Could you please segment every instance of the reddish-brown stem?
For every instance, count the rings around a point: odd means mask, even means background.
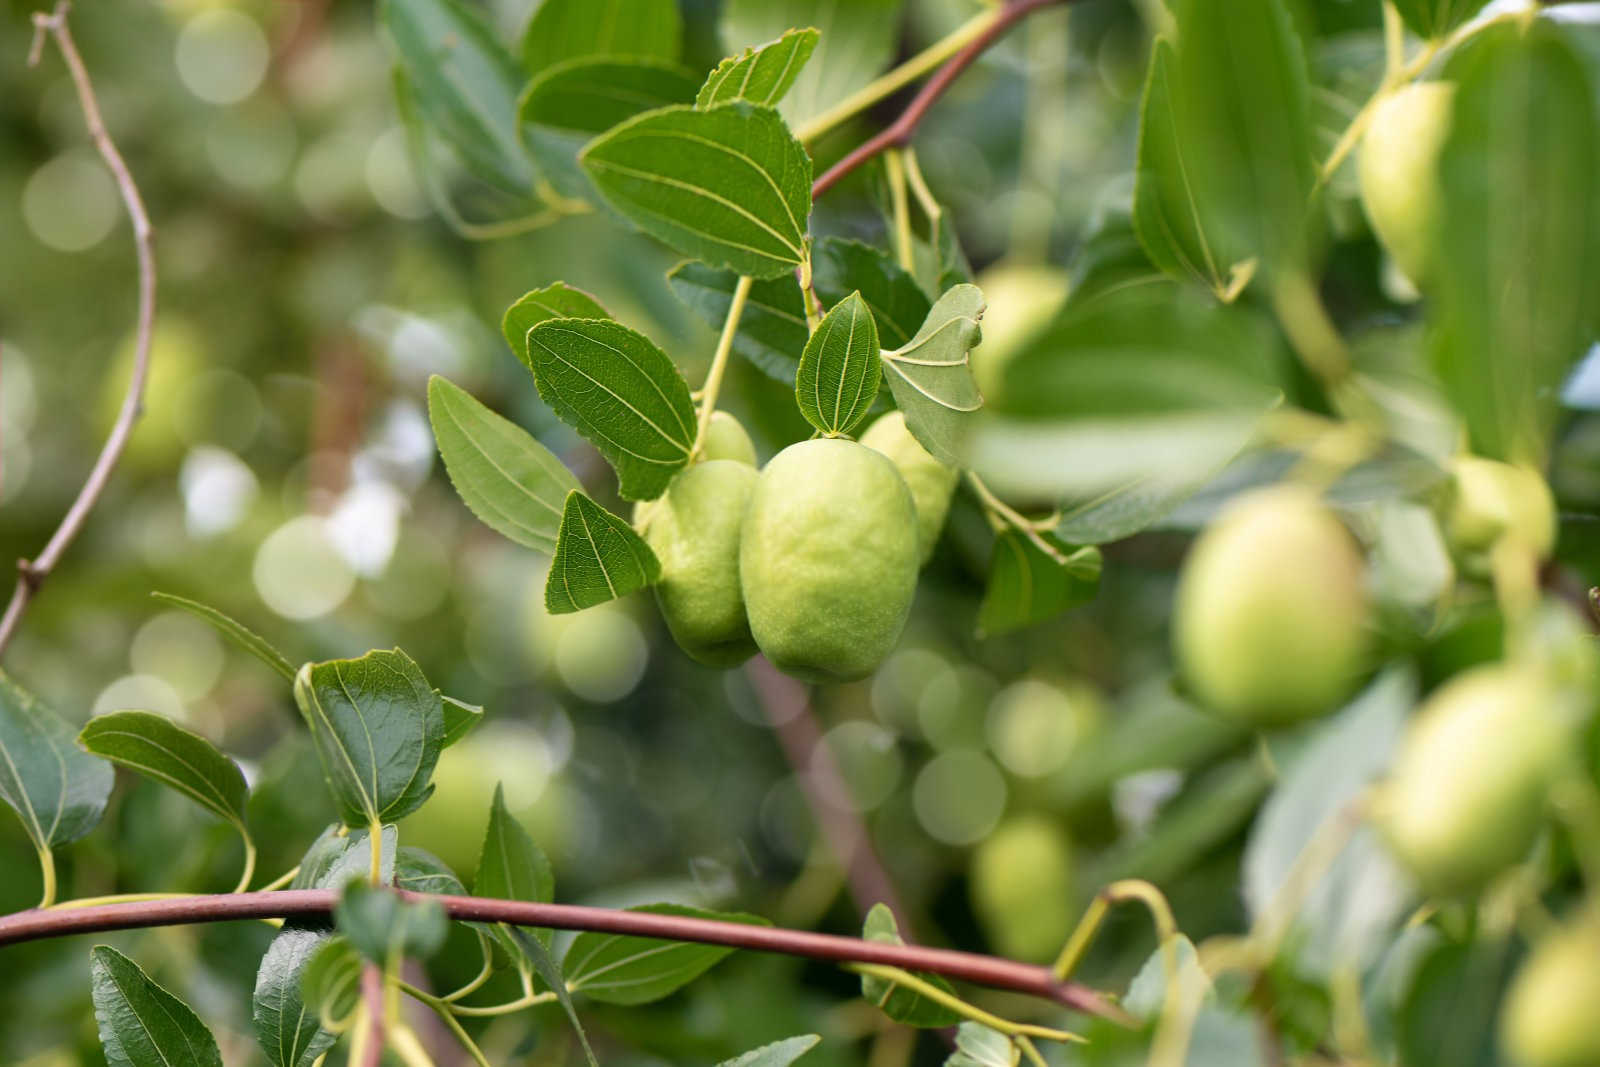
[[[896,120],[883,130],[844,156],[814,182],[811,193],[814,200],[846,176],[877,155],[890,148],[906,144],[932,106],[970,65],[1018,22],[1036,10],[1071,0],[1009,0],[992,24],[934,73]]]
[[[934,972],[971,983],[1045,998],[1079,1011],[1127,1023],[1129,1016],[1101,995],[1077,983],[1056,981],[1048,968],[962,951],[880,943],[842,936],[648,912],[446,895],[425,897],[402,892],[403,898],[436,900],[452,918],[554,929],[584,930],[726,946],[836,962],[878,963],[915,971]],[[285,890],[196,896],[61,909],[33,909],[0,917],[0,946],[47,938],[113,930],[264,918],[328,918],[339,898],[332,890]]]
[[[375,964],[368,962],[363,967],[361,977],[361,992],[366,1011],[366,1034],[362,1047],[363,1053],[361,1067],[380,1067],[384,1045],[384,996],[382,972]]]

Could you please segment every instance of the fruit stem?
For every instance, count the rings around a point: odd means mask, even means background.
[[[1291,270],[1282,275],[1272,289],[1273,306],[1300,360],[1330,391],[1338,388],[1347,378],[1351,369],[1350,354],[1335,325],[1330,319],[1315,285],[1303,270]]]
[[[969,1019],[1011,1036],[1032,1036],[1063,1042],[1086,1043],[1086,1039],[1072,1032],[1030,1024],[1013,1022],[983,1010],[914,974],[893,966],[863,963],[853,963],[845,966],[846,970],[866,976],[874,977],[902,987]]]
[[[735,288],[702,393],[703,397],[695,441],[689,457],[691,462],[700,454],[707,436],[712,416],[715,411],[720,389],[739,324],[753,281],[751,276],[741,276]]]
[[[1027,518],[996,496],[975,472],[968,471],[965,476],[989,514],[996,517],[1025,535],[1036,547],[1058,565],[1066,566],[1070,559],[1041,535],[1055,524],[1053,518],[1042,523]]]

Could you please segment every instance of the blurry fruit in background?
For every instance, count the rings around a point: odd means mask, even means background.
[[[182,433],[187,386],[209,368],[205,338],[196,325],[174,313],[164,312],[158,319],[153,333],[143,411],[132,432],[123,461],[149,472],[174,467],[186,446]],[[126,395],[135,353],[135,339],[131,331],[121,344],[113,367],[101,377],[97,411],[100,436],[110,431]]]
[[[1573,925],[1549,932],[1516,972],[1501,1011],[1501,1044],[1514,1067],[1590,1067],[1600,1061],[1600,972],[1600,927],[1592,915]]]
[[[1042,813],[1027,813],[1006,820],[972,852],[969,885],[973,906],[992,945],[1001,956],[1040,963],[1056,957],[1076,924],[1078,905],[1074,893],[1071,841],[1054,819]]]
[[[1417,82],[1391,93],[1378,104],[1361,144],[1358,166],[1362,200],[1374,231],[1394,261],[1413,283],[1426,283],[1429,251],[1436,225],[1439,197],[1438,161],[1449,130],[1455,85],[1445,82]]]
[[[894,463],[911,491],[917,516],[919,556],[924,563],[930,557],[941,533],[960,471],[945,465],[927,452],[906,427],[904,413],[893,410],[874,421],[860,438],[861,444],[885,455]]]
[[[1488,570],[1487,553],[1504,538],[1515,538],[1543,560],[1549,557],[1556,541],[1557,519],[1555,502],[1548,484],[1532,469],[1475,456],[1459,456],[1451,463],[1451,497],[1445,517],[1445,530],[1451,546],[1469,568],[1483,574]]]
[[[996,695],[989,708],[987,723],[988,742],[1002,765],[1013,774],[1027,778],[1044,777],[1064,767],[1076,750],[1100,729],[1106,717],[1105,700],[1095,688],[1084,681],[1053,682],[1031,677],[1014,682]]]
[[[984,295],[986,307],[982,320],[982,343],[972,353],[971,364],[980,392],[987,397],[997,395],[1005,365],[1031,335],[1050,321],[1065,303],[1069,292],[1070,274],[1065,269],[1047,264],[1007,264],[1003,262],[990,266],[974,280]]]
[[[552,615],[544,608],[545,571],[541,568],[530,581],[525,598],[523,624],[526,646],[536,673],[547,677],[554,676],[569,692],[591,703],[607,703],[624,698],[637,687],[648,664],[650,649],[644,633],[632,613],[634,600],[609,602],[577,613]]]

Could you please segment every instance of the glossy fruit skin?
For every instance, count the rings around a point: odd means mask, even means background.
[[[1461,673],[1431,695],[1410,725],[1377,807],[1378,824],[1391,850],[1431,896],[1447,896],[1475,891],[1528,852],[1542,823],[1547,792],[1574,740],[1566,708],[1538,673],[1523,665],[1491,664]]]
[[[1600,926],[1592,918],[1553,933],[1540,942],[1515,975],[1503,1005],[1500,1028],[1501,1042],[1509,1060],[1518,1067],[1591,1067],[1600,1062],[1600,940]]]
[[[1446,82],[1417,82],[1394,92],[1380,101],[1362,141],[1358,164],[1361,197],[1373,229],[1400,269],[1415,283],[1425,284],[1439,201],[1437,165],[1450,125],[1454,86]]]
[[[1366,664],[1368,603],[1363,559],[1355,542],[1332,512],[1308,489],[1286,485],[1253,491],[1237,498],[1197,540],[1183,566],[1176,595],[1173,629],[1176,657],[1185,681],[1203,704],[1222,715],[1251,727],[1297,721],[1333,710],[1353,689]]]
[[[709,666],[727,668],[743,662],[757,651],[746,615],[739,577],[739,544],[744,512],[758,477],[755,467],[735,460],[713,459],[686,467],[662,496],[642,512],[642,536],[661,562],[662,576],[654,590],[663,617],[676,642],[691,658]]]
[[[753,467],[757,467],[757,455],[752,441],[744,427],[733,415],[718,409],[713,413],[699,457],[701,461],[732,460]]]
[[[1075,924],[1072,851],[1068,837],[1052,818],[1039,814],[1025,814],[1010,818],[974,849],[968,877],[973,906],[996,951],[1004,957],[1036,962],[1052,959],[1068,939]]]
[[[876,451],[843,439],[816,439],[792,445],[774,457],[760,475],[746,513],[741,535],[739,568],[751,630],[761,651],[780,669],[807,682],[853,681],[871,673],[895,646],[910,611],[919,569],[916,514],[911,492],[891,461]]]
[[[917,516],[919,557],[923,563],[931,556],[941,533],[959,475],[958,471],[945,465],[927,452],[906,427],[904,413],[892,411],[877,419],[860,438],[860,443],[885,455],[894,463],[911,492]]]
[[[1557,508],[1550,488],[1538,473],[1528,468],[1474,456],[1459,456],[1451,463],[1452,489],[1444,526],[1451,546],[1469,562],[1492,549],[1502,538],[1516,538],[1543,560],[1549,557],[1557,537]]]

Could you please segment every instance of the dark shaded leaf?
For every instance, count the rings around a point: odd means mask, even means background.
[[[221,1057],[213,1035],[186,1004],[151,980],[132,960],[103,944],[91,950],[91,990],[101,1043],[110,1067],[222,1067]]]
[[[380,966],[387,966],[393,957],[426,958],[439,950],[448,934],[449,922],[442,907],[435,900],[406,900],[392,890],[357,879],[347,884],[334,911],[335,926],[359,953]]]
[[[321,1028],[315,1004],[308,1004],[302,990],[302,979],[311,960],[332,936],[324,929],[286,927],[274,939],[261,960],[252,999],[252,1020],[257,1041],[272,1067],[308,1067],[334,1043],[335,1035]]]
[[[927,1028],[953,1026],[962,1018],[951,1009],[883,978],[869,975],[862,975],[862,996],[882,1010],[889,1018],[906,1025]],[[893,913],[886,904],[880,902],[871,908],[865,920],[862,935],[865,940],[886,944],[903,945]],[[954,996],[954,990],[943,977],[933,974],[919,974],[918,976],[941,990]]]
[[[1068,609],[1092,600],[1098,591],[1102,560],[1098,548],[1072,546],[1047,533],[1040,536],[1066,560],[1059,563],[1021,532],[1009,528],[996,539],[985,594],[979,610],[977,626],[979,636],[993,636],[1047,621]]]
[[[909,343],[922,327],[932,305],[918,283],[885,252],[859,241],[830,237],[818,242],[813,259],[813,285],[820,299],[831,308],[856,290],[871,309],[877,325],[883,348],[899,348]]]
[[[773,379],[792,386],[796,377],[799,359],[809,336],[802,295],[795,276],[786,274],[772,279],[758,280],[752,283],[733,343],[735,351]],[[691,260],[678,264],[667,276],[675,294],[708,324],[719,330],[725,321],[739,276],[731,271],[719,270]]]

